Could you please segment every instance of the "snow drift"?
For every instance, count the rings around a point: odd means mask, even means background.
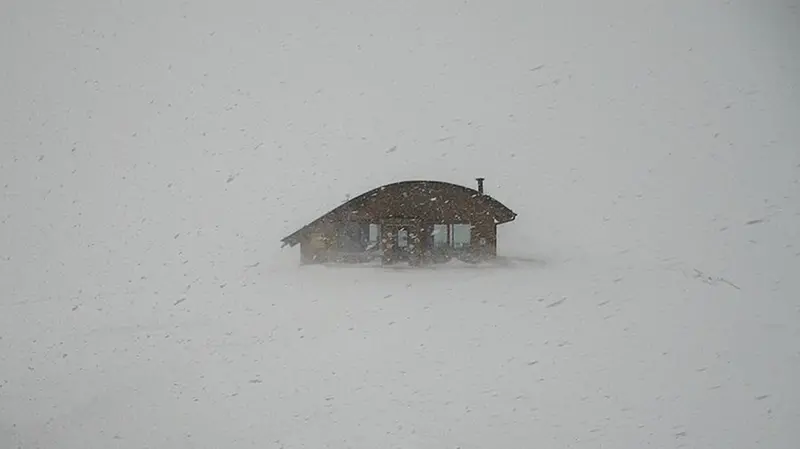
[[[800,351],[800,207],[800,111],[797,9],[791,2],[704,1],[518,2],[294,2],[278,7],[268,2],[81,2],[66,4],[14,1],[2,5],[0,107],[0,446],[31,448],[462,447],[613,447],[794,448],[800,436]],[[499,234],[503,268],[414,270],[297,268],[298,253],[280,249],[278,239],[351,196],[388,182],[414,178],[467,184],[477,175],[520,216]]]

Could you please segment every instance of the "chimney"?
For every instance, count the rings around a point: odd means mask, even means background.
[[[485,193],[484,192],[484,182],[485,178],[479,177],[481,178],[476,178],[476,180],[478,184],[478,192],[481,194]]]

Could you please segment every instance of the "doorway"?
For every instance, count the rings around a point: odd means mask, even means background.
[[[381,222],[381,240],[382,260],[383,264],[392,264],[402,262],[407,262],[412,265],[416,265],[420,263],[423,249],[421,243],[421,225],[419,220],[411,219],[388,219]]]

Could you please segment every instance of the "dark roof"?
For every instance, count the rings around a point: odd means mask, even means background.
[[[298,243],[300,237],[320,223],[336,216],[341,212],[356,209],[370,199],[385,191],[391,191],[395,189],[434,188],[448,188],[458,190],[475,198],[480,198],[490,209],[495,221],[499,224],[509,222],[515,219],[517,214],[497,200],[474,189],[459,185],[440,181],[420,180],[411,180],[392,183],[373,189],[349,200],[308,224],[282,239],[283,246],[289,245],[294,246]]]

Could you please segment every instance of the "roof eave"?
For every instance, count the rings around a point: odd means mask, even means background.
[[[517,216],[517,214],[512,212],[509,218],[503,219],[498,220],[497,222],[498,226],[499,224],[503,224],[511,222],[515,220]]]
[[[299,242],[299,240],[293,236],[290,236],[283,239],[281,239],[282,244],[281,247],[282,248],[287,246],[292,247],[296,246]]]

